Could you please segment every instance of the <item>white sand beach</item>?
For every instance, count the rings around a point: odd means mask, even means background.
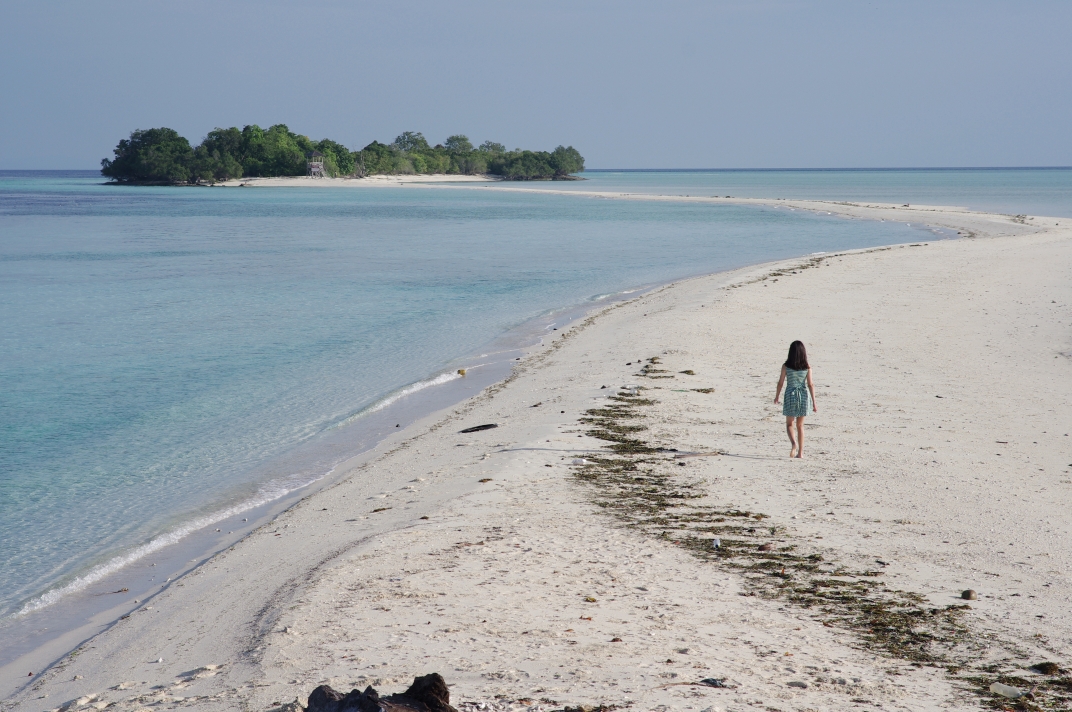
[[[969,237],[799,258],[678,282],[595,314],[529,353],[509,380],[448,411],[431,415],[350,464],[352,475],[304,501],[176,582],[45,671],[3,670],[6,710],[107,709],[267,710],[305,699],[320,684],[398,693],[418,674],[442,673],[459,709],[543,709],[605,705],[635,710],[981,710],[977,688],[1001,674],[1040,684],[1051,678],[1025,668],[1043,660],[1072,665],[1072,220],[974,213],[956,208],[789,201],[737,201],[947,227]],[[779,368],[794,338],[808,345],[819,411],[806,419],[805,459],[791,461],[780,408],[772,403]],[[894,646],[875,616],[862,622],[860,600],[907,591],[922,618],[954,621],[947,639]],[[631,474],[572,461],[608,462],[607,441],[589,434],[607,425],[579,422],[588,410],[627,405],[632,437],[662,451],[615,456],[639,464]],[[770,594],[796,582],[846,589],[845,602],[809,606],[806,597]],[[724,558],[708,544],[724,525],[725,550],[741,555]],[[652,519],[638,526],[636,497],[646,497]],[[706,678],[724,680],[724,689],[692,684]],[[466,434],[464,428],[492,422],[497,428]],[[702,526],[682,531],[686,511]],[[637,397],[608,398],[635,384]],[[771,557],[750,553],[770,543]]]
[[[396,175],[374,175],[361,178],[340,177],[336,178],[325,177],[317,178],[304,176],[290,177],[250,177],[218,182],[216,186],[232,187],[368,187],[422,184],[465,183],[485,183],[499,181],[500,177],[489,175],[425,174],[416,174],[410,175],[398,174]]]

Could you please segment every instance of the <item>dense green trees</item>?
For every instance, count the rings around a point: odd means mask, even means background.
[[[189,166],[193,157],[193,152],[188,141],[169,127],[134,131],[128,139],[121,140],[114,151],[114,160],[103,159],[101,174],[119,180],[174,182],[185,182],[189,175]]]
[[[584,167],[583,157],[572,146],[568,147],[559,146],[551,153],[544,152],[518,151],[499,153],[489,164],[488,168],[490,172],[511,180],[554,179],[562,179],[570,174],[583,171]]]
[[[560,146],[550,153],[517,150],[508,152],[502,144],[488,141],[475,148],[466,135],[451,135],[443,144],[431,147],[421,133],[407,131],[400,135],[388,146],[375,141],[358,153],[357,170],[359,175],[424,173],[473,174],[491,173],[512,180],[566,179],[569,175],[584,171],[584,159],[575,148]]]
[[[102,160],[102,174],[119,182],[158,183],[210,183],[244,177],[305,176],[307,159],[315,152],[322,154],[325,174],[332,176],[362,176],[380,174],[494,174],[510,180],[564,179],[584,170],[584,159],[574,148],[560,146],[552,152],[507,151],[502,144],[486,141],[475,149],[467,136],[452,135],[441,145],[431,146],[420,132],[405,131],[389,145],[374,141],[360,151],[353,152],[338,142],[328,139],[315,142],[303,135],[295,134],[283,123],[264,129],[254,124],[241,128],[215,128],[195,149],[173,129],[163,128],[135,131],[114,148],[114,158]]]

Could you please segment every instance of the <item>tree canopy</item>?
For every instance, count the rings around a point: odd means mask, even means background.
[[[114,150],[114,159],[102,159],[102,174],[118,182],[155,183],[210,183],[245,177],[301,176],[306,174],[308,158],[315,152],[322,154],[325,174],[331,176],[363,176],[381,174],[455,174],[476,175],[488,173],[512,180],[568,179],[584,169],[584,159],[575,148],[559,146],[552,152],[520,150],[507,151],[502,144],[487,140],[475,149],[467,136],[458,133],[433,147],[420,132],[405,131],[387,145],[374,141],[359,151],[352,151],[332,139],[313,141],[306,136],[293,133],[282,123],[264,129],[255,124],[241,128],[215,128],[195,147],[171,128],[158,128],[134,131],[129,138],[121,140]]]

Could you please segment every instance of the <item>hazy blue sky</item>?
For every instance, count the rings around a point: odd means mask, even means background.
[[[791,167],[1072,165],[1072,1],[878,2],[874,1],[604,2],[315,2],[204,2],[0,1],[0,168],[93,168],[133,129],[169,125],[196,143],[215,126],[285,123],[294,131],[359,148],[374,139],[387,142],[403,130],[420,130],[434,143],[456,132],[517,147],[549,149],[561,143],[577,146],[591,167]]]

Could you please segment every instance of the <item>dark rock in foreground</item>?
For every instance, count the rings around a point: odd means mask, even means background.
[[[309,695],[307,712],[458,712],[449,703],[449,691],[444,679],[437,672],[427,675],[415,678],[413,683],[405,692],[381,698],[375,689],[369,686],[362,693],[355,689],[345,695],[326,685],[319,686]]]

